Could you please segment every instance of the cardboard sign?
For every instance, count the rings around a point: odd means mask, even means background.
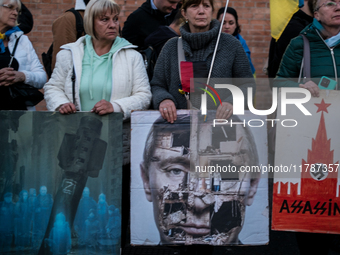
[[[287,168],[284,172],[280,170],[274,174],[273,207],[272,230],[286,230],[302,232],[333,233],[340,233],[339,169],[340,148],[339,139],[339,109],[340,95],[338,91],[320,91],[320,97],[311,99],[303,105],[312,115],[306,116],[292,104],[288,107],[286,116],[277,116],[278,119],[292,119],[297,122],[297,126],[288,128],[281,125],[277,125],[275,160],[275,165]]]
[[[160,115],[158,111],[132,112],[131,126],[131,244],[140,245],[174,244],[181,245],[203,244],[214,245],[263,245],[269,241],[268,230],[268,198],[267,179],[260,174],[242,171],[242,167],[258,166],[267,164],[267,153],[266,130],[265,123],[262,128],[253,128],[248,126],[248,120],[255,116],[249,114],[231,118],[234,124],[213,124],[216,113],[210,110],[205,118],[199,111],[179,110],[174,124],[167,123]],[[245,125],[235,123],[244,121]]]
[[[122,114],[112,114],[100,117],[92,113],[79,113],[68,115],[46,112],[10,111],[0,111],[0,152],[0,254],[9,254],[119,254],[120,247],[121,223],[121,177],[122,155]]]

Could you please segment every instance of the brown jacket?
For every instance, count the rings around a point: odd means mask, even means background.
[[[56,56],[59,51],[61,46],[68,43],[75,42],[77,39],[76,23],[76,19],[75,15],[71,12],[65,12],[62,16],[58,17],[53,23],[52,27],[53,39],[53,43],[52,64],[52,70],[54,69],[56,60]],[[82,10],[78,10],[82,17],[84,17],[84,11]]]

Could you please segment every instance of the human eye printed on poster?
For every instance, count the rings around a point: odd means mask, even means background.
[[[199,111],[187,110],[178,110],[177,119],[173,125],[165,121],[157,111],[132,112],[131,121],[131,224],[131,245],[156,245],[160,244],[187,245],[197,244],[218,245],[260,245],[267,244],[269,240],[268,187],[268,181],[261,173],[246,171],[244,169],[267,164],[267,145],[266,128],[254,128],[241,124],[256,116],[247,112],[242,116],[232,116],[233,124],[224,122],[217,125],[213,122],[217,111],[209,111],[205,117]]]

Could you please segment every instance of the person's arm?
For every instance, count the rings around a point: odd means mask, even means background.
[[[63,105],[72,102],[66,94],[65,87],[70,82],[67,82],[67,78],[71,79],[72,65],[72,61],[71,52],[67,50],[61,50],[58,54],[55,68],[49,81],[45,84],[44,89],[44,95],[46,102],[47,109],[50,111],[55,111],[59,109]]]
[[[151,100],[152,95],[151,94],[149,81],[141,54],[133,50],[129,50],[128,56],[131,56],[131,59],[128,60],[132,65],[130,76],[132,84],[131,95],[123,98],[114,100],[113,105],[117,104],[120,108],[124,115],[124,119],[129,118],[132,110],[145,110],[149,107]],[[117,85],[124,86],[118,82],[120,81],[115,81]]]
[[[77,41],[76,20],[75,15],[71,12],[66,12],[66,13],[54,21],[52,26],[53,40],[52,66],[52,70],[54,69],[56,61],[56,57],[57,53],[61,50],[60,47],[65,44]]]
[[[24,47],[26,52],[25,53],[27,56],[27,63],[20,63],[18,71],[23,73],[25,76],[25,83],[40,89],[46,83],[47,77],[43,67],[34,49],[32,44],[28,38],[27,36],[21,36],[20,41],[18,47]]]
[[[163,48],[157,60],[154,71],[153,77],[150,83],[153,97],[153,105],[154,109],[158,110],[160,105],[162,101],[168,99],[174,102],[177,109],[178,107],[177,103],[174,97],[170,94],[169,89],[170,84],[171,80],[171,75],[178,75],[176,74],[170,74],[171,70],[171,66],[167,64],[170,62],[166,60],[172,56],[169,53],[173,47],[177,47],[177,38],[175,39],[171,39]],[[176,55],[176,61],[178,62]]]
[[[33,17],[31,13],[25,5],[21,2],[21,12],[19,16],[18,17],[19,28],[25,33],[23,34],[27,34],[32,30],[33,26]]]
[[[169,52],[176,52],[177,48],[178,38],[172,39],[166,43],[157,60],[152,81],[151,82],[151,88],[153,96],[153,108],[159,110],[163,118],[172,124],[177,118],[177,109],[180,108],[179,104],[175,98],[170,92],[170,87],[173,81],[171,80],[178,78],[178,83],[175,84],[180,84],[180,81],[178,72],[173,73],[172,71],[173,65],[176,65],[178,71],[178,68],[176,64],[178,61],[177,53],[175,57]],[[175,90],[177,91],[180,87],[176,87]],[[176,47],[176,51],[174,50]]]

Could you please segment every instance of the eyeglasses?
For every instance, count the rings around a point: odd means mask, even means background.
[[[12,12],[17,11],[19,13],[20,12],[19,8],[14,6],[15,5],[7,4],[2,4],[1,6],[6,8],[10,10]]]
[[[320,6],[315,9],[315,11],[318,11],[322,6],[326,6],[324,7],[331,9],[335,9],[338,4],[340,5],[340,2],[327,2],[320,5]]]

